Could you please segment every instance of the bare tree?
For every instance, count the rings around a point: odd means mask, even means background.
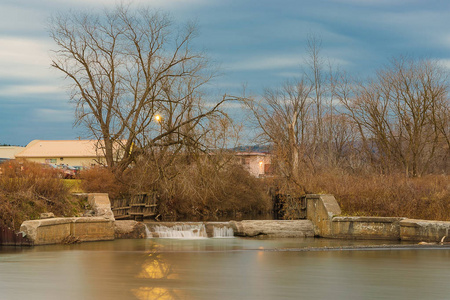
[[[58,47],[53,51],[52,67],[62,72],[71,83],[71,98],[76,105],[76,125],[82,124],[87,127],[92,135],[100,141],[106,158],[106,164],[120,174],[135,158],[138,149],[145,151],[153,148],[188,143],[196,143],[200,140],[198,127],[203,124],[203,119],[218,112],[219,106],[226,101],[226,97],[207,107],[202,96],[201,88],[214,75],[209,71],[207,58],[201,53],[193,50],[192,45],[196,32],[194,24],[188,24],[177,28],[166,14],[143,7],[136,9],[123,5],[119,5],[111,10],[107,10],[102,14],[76,12],[68,14],[60,14],[52,17],[49,26],[50,34]]]
[[[292,183],[301,186],[299,179],[299,162],[305,158],[305,148],[309,143],[310,134],[308,136],[309,124],[309,115],[311,103],[309,99],[313,86],[304,80],[297,81],[287,82],[282,88],[273,90],[269,89],[265,91],[264,95],[261,101],[257,101],[253,99],[247,99],[245,103],[252,113],[262,132],[260,136],[261,141],[273,145],[276,156],[277,168],[283,177],[287,178]]]
[[[447,78],[441,67],[431,60],[415,60],[403,57],[392,61],[391,65],[379,71],[375,80],[359,85],[353,98],[341,97],[341,102],[346,108],[349,115],[357,125],[363,141],[372,157],[375,155],[384,166],[385,170],[400,168],[409,176],[419,176],[427,171],[446,135],[445,109],[448,108],[448,85]],[[372,141],[371,145],[368,141]]]
[[[324,139],[323,117],[324,115],[324,98],[327,91],[327,84],[324,72],[324,67],[325,63],[323,58],[320,53],[322,49],[322,40],[316,35],[309,35],[307,39],[307,57],[305,61],[308,67],[305,71],[306,77],[311,83],[312,87],[311,99],[314,104],[315,121],[314,132],[315,140],[320,146]]]

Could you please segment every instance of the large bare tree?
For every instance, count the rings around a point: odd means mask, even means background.
[[[167,15],[146,7],[136,8],[121,4],[100,14],[89,12],[74,12],[56,15],[51,18],[49,25],[50,34],[57,46],[53,51],[52,66],[63,73],[70,83],[71,98],[76,105],[76,124],[86,126],[93,137],[99,140],[106,159],[106,164],[120,174],[135,158],[138,149],[148,152],[153,148],[189,143],[194,144],[199,142],[202,134],[201,126],[205,124],[204,119],[216,113],[226,97],[206,106],[200,90],[212,77],[207,59],[204,54],[193,50],[192,43],[197,30],[192,23],[177,27]]]
[[[254,117],[261,132],[259,141],[272,145],[275,154],[276,168],[282,177],[288,179],[288,184],[293,183],[296,187],[301,186],[299,179],[299,173],[300,161],[305,158],[306,147],[310,144],[311,134],[309,134],[310,129],[310,116],[311,106],[310,95],[314,87],[308,81],[304,79],[294,81],[286,82],[280,89],[267,89],[263,95],[262,99],[258,100],[247,98],[244,102]]]

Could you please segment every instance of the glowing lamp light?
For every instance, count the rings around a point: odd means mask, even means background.
[[[160,122],[162,118],[161,117],[160,115],[155,115],[154,119],[155,119],[156,122]]]
[[[261,166],[262,168],[263,163],[261,160],[259,163],[260,168]]]

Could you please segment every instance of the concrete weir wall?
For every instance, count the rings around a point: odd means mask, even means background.
[[[400,236],[402,240],[411,241],[437,242],[446,242],[450,241],[450,222],[438,221],[432,221],[412,219],[405,219],[400,222]]]
[[[110,207],[108,194],[99,193],[88,195],[88,200],[96,215],[92,217],[47,218],[49,219],[31,220],[23,222],[20,229],[32,242],[35,245],[55,244],[73,241],[90,241],[113,240],[115,232],[114,229],[114,217]]]
[[[334,238],[351,239],[371,239],[394,240],[398,240],[400,237],[400,221],[404,218],[376,217],[333,217],[331,224],[331,231]]]
[[[212,235],[213,228],[223,226],[233,228],[235,236],[252,237],[260,236],[271,237],[285,237],[298,238],[318,236],[327,238],[348,239],[374,239],[437,242],[449,242],[450,222],[418,220],[402,218],[367,217],[356,217],[340,216],[341,210],[333,195],[317,195],[306,195],[307,220],[252,220],[221,222],[204,222],[208,237]],[[21,227],[21,232],[35,245],[56,244],[77,241],[89,241],[112,240],[116,238],[146,238],[146,227],[143,223],[132,221],[116,221],[111,210],[108,194],[88,194],[88,200],[94,212],[94,216],[88,217],[53,218],[25,221]],[[156,225],[165,225],[157,221]],[[167,224],[167,226],[177,224],[175,223]]]
[[[450,222],[419,220],[402,218],[384,217],[361,217],[357,216],[351,217],[339,216],[341,211],[335,198],[331,195],[307,195],[307,217],[314,225],[314,232],[316,236],[341,239],[372,239],[395,240],[435,242],[448,242],[450,231]]]
[[[275,237],[285,238],[290,237],[314,237],[314,228],[313,223],[309,220],[245,220],[239,222],[235,221],[231,221],[230,224],[233,229],[236,236],[252,237],[256,236]]]

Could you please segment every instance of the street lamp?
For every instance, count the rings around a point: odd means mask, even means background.
[[[156,114],[154,117],[154,120],[159,124],[160,128],[160,136],[162,133],[162,116],[160,114]]]

